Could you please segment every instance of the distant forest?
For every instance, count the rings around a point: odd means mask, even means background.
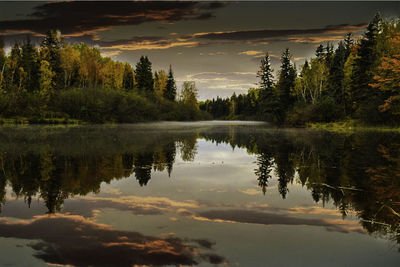
[[[385,21],[378,13],[369,24],[362,37],[357,40],[353,40],[351,34],[347,34],[344,40],[339,42],[336,48],[331,44],[319,45],[315,52],[315,57],[308,60],[299,68],[299,73],[291,60],[292,56],[288,48],[283,52],[281,58],[281,64],[277,79],[274,79],[268,52],[261,61],[260,69],[257,75],[260,79],[258,88],[250,89],[247,94],[238,95],[234,94],[229,98],[224,99],[220,98],[205,101],[200,104],[200,109],[208,112],[216,119],[254,119],[272,121],[278,124],[301,126],[310,123],[317,122],[354,121],[361,124],[400,126],[400,20]]]
[[[0,42],[0,116],[4,123],[4,118],[11,118],[18,122],[27,121],[31,123],[68,123],[73,120],[83,121],[95,123],[110,122],[130,122],[164,120],[194,120],[209,119],[211,115],[199,110],[197,99],[197,90],[194,83],[189,81],[183,83],[181,93],[177,96],[177,89],[172,69],[152,72],[152,65],[147,56],[142,56],[134,68],[128,63],[117,62],[108,57],[102,57],[98,48],[90,47],[83,43],[70,45],[62,41],[60,32],[51,30],[37,48],[28,37],[23,44],[15,43],[10,52],[6,55],[3,42]]]
[[[239,95],[234,94],[229,98],[220,98],[198,102],[196,84],[190,81],[184,82],[178,95],[172,68],[153,72],[151,63],[147,56],[142,56],[134,67],[127,63],[118,62],[106,57],[102,57],[98,48],[90,47],[83,43],[69,45],[63,41],[59,31],[49,31],[38,48],[27,38],[23,44],[15,43],[8,55],[4,50],[4,45],[0,41],[0,122],[9,119],[25,121],[32,123],[67,123],[73,120],[95,123],[112,122],[118,123],[163,120],[192,120],[225,119],[259,120],[273,122],[279,125],[303,126],[308,123],[319,122],[352,121],[363,124],[400,126],[400,20],[383,20],[378,13],[369,24],[362,37],[354,40],[350,33],[335,47],[331,44],[319,45],[315,52],[315,57],[308,60],[298,69],[292,61],[291,53],[288,48],[282,53],[280,69],[275,79],[268,52],[263,59],[257,75],[260,79],[258,88],[249,89],[248,93]]]

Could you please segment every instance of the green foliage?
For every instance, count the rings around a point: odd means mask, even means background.
[[[259,118],[279,124],[294,125],[305,125],[311,122],[319,122],[324,123],[343,120],[355,119],[364,124],[372,125],[387,124],[396,126],[400,125],[400,37],[400,20],[384,21],[378,13],[369,24],[363,37],[355,43],[352,39],[350,33],[346,35],[344,40],[339,42],[336,48],[331,44],[318,46],[315,53],[316,57],[306,61],[300,70],[299,77],[296,73],[296,68],[291,61],[291,54],[287,48],[283,53],[281,59],[281,65],[277,82],[274,87],[272,72],[270,67],[268,54],[261,62],[260,71],[256,74],[260,79],[260,92],[253,105],[250,90],[247,95],[233,96],[229,99],[208,100],[201,104],[201,109],[211,113],[214,118]],[[256,109],[249,108],[243,109],[243,105],[257,107]]]
[[[150,61],[147,56],[141,56],[140,60],[139,61],[136,65],[135,74],[136,81],[139,92],[145,94],[149,95],[153,93],[154,92],[153,83],[154,81],[151,67],[152,65]]]
[[[175,102],[176,94],[176,87],[171,66],[168,77],[164,70],[156,71],[154,79],[151,68],[151,63],[147,57],[142,56],[136,66],[135,71],[129,63],[124,64],[102,56],[98,48],[88,47],[85,43],[70,45],[63,43],[59,31],[49,31],[38,49],[28,40],[21,46],[16,42],[8,56],[4,52],[2,41],[0,45],[0,116],[11,120],[35,123],[64,123],[70,121],[84,121],[93,123],[114,122],[118,123],[157,120],[199,120],[211,118],[208,114],[198,109],[197,98],[197,90],[193,83],[186,83],[182,92],[181,102]]]
[[[273,70],[270,63],[270,57],[268,52],[265,57],[261,61],[260,69],[256,76],[260,78],[260,100],[259,98],[260,105],[259,105],[261,113],[266,114],[271,113],[277,108],[278,100],[274,92],[275,85],[273,79],[274,79],[273,74]]]
[[[61,51],[62,47],[61,34],[58,30],[50,30],[44,38],[40,46],[41,59],[48,61],[52,69],[56,74],[53,79],[54,84],[61,88],[63,75],[62,76],[61,57]]]
[[[135,81],[134,71],[130,64],[126,63],[124,66],[123,81],[123,88],[129,91],[134,89]]]
[[[343,116],[343,112],[332,97],[328,96],[329,97],[325,97],[316,103],[307,105],[303,103],[297,104],[288,114],[286,123],[291,125],[302,126],[306,125],[309,122],[330,122],[334,121]]]
[[[198,90],[196,87],[195,82],[191,81],[184,81],[182,85],[182,89],[180,93],[180,97],[179,101],[188,106],[191,107],[196,108],[194,109],[198,108],[197,98],[198,94]]]
[[[171,101],[175,101],[176,97],[177,91],[175,80],[173,74],[172,67],[170,66],[168,74],[168,77],[166,87],[163,93],[164,98],[169,100]]]
[[[55,105],[54,109],[61,113],[68,114],[68,116],[72,118],[95,123],[112,122],[135,122],[155,119],[155,108],[147,99],[132,92],[119,91],[107,88],[74,88],[66,90],[59,91],[55,97]]]

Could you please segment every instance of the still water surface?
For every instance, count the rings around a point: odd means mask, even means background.
[[[197,123],[158,123],[131,125],[61,127],[40,126],[10,127],[0,128],[0,199],[2,200],[0,218],[0,266],[42,266],[53,265],[92,266],[170,265],[289,266],[400,266],[400,134],[367,131],[344,134],[298,129],[273,129],[262,123],[240,122],[201,122]]]

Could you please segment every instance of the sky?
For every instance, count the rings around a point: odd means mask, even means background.
[[[335,44],[350,31],[356,39],[361,36],[366,26],[376,12],[380,12],[384,18],[397,18],[400,13],[400,2],[289,2],[230,1],[226,2],[191,2],[187,1],[173,2],[132,1],[116,2],[82,2],[78,1],[58,2],[16,1],[18,2],[0,2],[0,35],[4,39],[6,46],[25,39],[29,35],[37,44],[49,29],[56,28],[60,30],[67,43],[83,42],[99,48],[104,56],[135,65],[141,55],[147,55],[153,64],[153,70],[167,69],[171,64],[179,87],[184,80],[196,81],[200,100],[218,96],[225,97],[230,96],[233,92],[244,93],[250,88],[257,86],[258,79],[256,75],[262,57],[269,52],[275,73],[279,69],[280,55],[285,48],[289,48],[298,67],[308,58],[312,57],[317,46],[329,42]]]

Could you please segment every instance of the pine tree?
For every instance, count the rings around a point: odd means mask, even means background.
[[[326,50],[325,57],[325,63],[329,69],[330,68],[332,67],[332,62],[334,54],[334,48],[332,44],[328,42],[328,43],[325,49]]]
[[[277,90],[277,94],[279,101],[279,114],[277,118],[278,122],[282,123],[284,119],[284,115],[288,109],[292,106],[293,102],[291,95],[291,90],[295,87],[296,70],[294,66],[291,61],[291,55],[288,47],[283,53],[281,59],[281,67],[279,75],[279,79],[276,86]]]
[[[261,61],[260,69],[257,74],[260,79],[260,108],[262,113],[268,113],[272,112],[275,108],[276,102],[276,98],[274,94],[273,70],[270,63],[270,57],[267,52],[265,56]]]
[[[323,45],[321,43],[317,48],[315,54],[318,59],[321,60],[325,57],[325,50]]]
[[[354,100],[363,101],[368,95],[367,89],[369,84],[373,81],[373,76],[371,71],[377,59],[376,47],[377,43],[377,37],[379,33],[380,29],[380,25],[382,24],[382,19],[379,13],[374,17],[372,22],[368,25],[366,33],[365,32],[364,37],[361,41],[358,51],[358,57],[355,63],[356,66],[353,72],[353,91],[358,94],[359,98]]]
[[[61,55],[60,51],[62,47],[61,33],[58,31],[50,30],[44,38],[40,46],[40,50],[41,60],[47,61],[50,65],[50,67],[55,74],[53,78],[53,81],[57,88],[63,88],[63,73],[61,65]]]
[[[39,71],[40,65],[38,61],[38,54],[37,50],[33,44],[31,42],[29,36],[26,41],[23,45],[21,51],[22,51],[21,58],[21,64],[23,68],[26,73],[27,77],[25,84],[25,88],[29,91],[35,91],[39,89]]]
[[[134,72],[130,64],[126,63],[125,63],[124,67],[123,80],[123,88],[128,91],[133,90],[134,86],[134,81],[135,77],[134,76]]]
[[[175,101],[176,97],[176,85],[173,74],[172,67],[170,66],[169,70],[167,83],[166,88],[164,92],[164,98],[165,98],[171,101]]]
[[[10,67],[9,74],[9,84],[13,86],[18,86],[20,83],[20,76],[21,78],[20,72],[24,70],[21,67],[21,50],[19,44],[16,42],[11,50],[9,58],[10,64],[9,69]]]
[[[257,74],[257,78],[258,76],[260,78],[260,82],[259,82],[261,90],[272,90],[273,86],[274,86],[273,77],[273,70],[271,67],[269,54],[267,53],[266,52],[265,58],[261,59],[261,62],[260,69]]]
[[[135,78],[139,92],[142,93],[149,95],[153,94],[154,92],[153,84],[154,84],[153,76],[152,71],[152,65],[150,61],[147,56],[141,56],[140,60],[139,61],[136,65],[135,74]]]
[[[346,51],[346,57],[348,57],[349,56],[351,52],[351,48],[352,48],[354,42],[352,38],[352,34],[351,33],[347,33],[345,38],[344,40],[344,44]]]
[[[344,72],[344,65],[348,57],[347,52],[346,44],[342,41],[339,43],[337,48],[332,59],[332,65],[329,71],[328,84],[328,91],[329,95],[333,97],[336,103],[344,105],[344,90],[343,86]]]
[[[381,15],[378,12],[369,24],[363,38],[360,43],[358,50],[358,56],[356,60],[352,75],[352,81],[351,90],[354,97],[353,101],[358,114],[364,116],[365,118],[369,116],[372,119],[377,119],[375,115],[378,114],[378,109],[372,106],[375,102],[379,102],[379,90],[372,88],[369,84],[373,83],[373,77],[378,65],[379,53],[377,50],[377,41],[378,37],[381,32],[383,23]]]

